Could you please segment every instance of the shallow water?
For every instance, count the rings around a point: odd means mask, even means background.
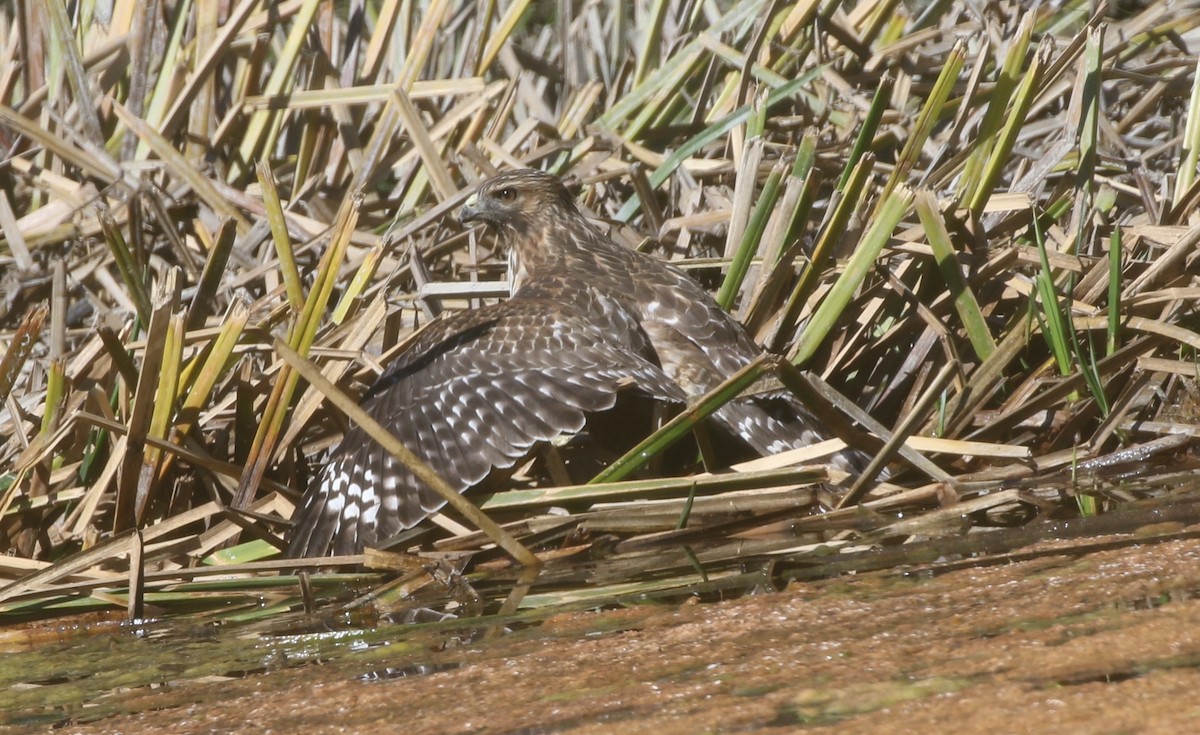
[[[1197,504],[1180,500],[1082,520],[1053,520],[1028,526],[838,554],[787,554],[732,574],[668,586],[611,586],[597,599],[554,592],[578,577],[617,579],[616,562],[578,563],[549,571],[515,615],[441,620],[437,613],[388,612],[382,604],[318,616],[290,613],[248,623],[157,621],[126,622],[97,615],[5,628],[0,640],[0,721],[13,732],[66,726],[68,732],[258,732],[278,730],[389,732],[401,720],[407,732],[694,732],[710,729],[790,732],[799,727],[838,724],[838,732],[896,732],[898,727],[971,732],[1046,731],[1038,716],[1088,731],[1138,729],[1194,713],[1174,698],[1200,682],[1200,530]],[[688,552],[659,550],[636,565],[639,574],[687,565]],[[475,579],[480,595],[490,600],[507,582],[497,575]]]

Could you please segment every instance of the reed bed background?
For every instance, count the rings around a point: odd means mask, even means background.
[[[723,2],[425,2],[36,0],[0,6],[0,540],[0,619],[21,620],[101,608],[139,615],[215,614],[231,620],[300,609],[302,586],[278,550],[305,482],[346,421],[276,348],[278,338],[351,395],[360,392],[412,330],[441,312],[505,294],[506,255],[452,216],[478,180],[509,166],[543,167],[563,176],[615,238],[689,267],[777,355],[733,388],[770,376],[819,404],[841,435],[892,464],[888,483],[855,482],[823,463],[838,442],[706,476],[630,479],[637,463],[619,460],[592,485],[528,484],[520,474],[481,506],[548,562],[523,605],[593,604],[631,594],[716,594],[822,575],[1011,550],[1047,536],[1129,530],[1149,520],[1195,520],[1187,450],[1199,430],[1195,420],[1200,180],[1200,8],[1194,3]],[[453,595],[463,578],[483,611],[505,598],[516,571],[480,534],[449,519],[398,542],[392,552],[309,564],[375,572],[314,575],[304,586],[308,605],[363,599],[395,608]],[[1153,512],[1103,525],[1112,510],[1157,499]],[[822,490],[824,479],[849,487],[848,496]]]

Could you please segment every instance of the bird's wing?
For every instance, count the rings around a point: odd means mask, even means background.
[[[612,408],[618,391],[626,386],[664,400],[682,401],[682,391],[653,363],[616,340],[567,306],[526,297],[455,315],[429,326],[379,379],[364,401],[363,408],[460,492],[482,481],[493,468],[511,467],[536,443],[581,430],[587,413]],[[421,521],[446,502],[353,424],[306,495],[288,552],[292,557],[355,553]]]
[[[650,256],[635,254],[630,266],[642,315],[641,326],[665,372],[691,395],[705,393],[762,354],[763,350],[736,320],[717,304],[707,292],[682,271]],[[778,396],[785,406],[769,405],[772,401],[753,398],[735,399],[720,409],[714,416],[761,454],[770,454],[815,443],[831,435],[820,418],[789,394]]]
[[[643,321],[658,351],[660,335],[670,348],[664,335],[673,334],[675,340],[684,339],[702,352],[713,369],[717,382],[736,372],[761,354],[763,350],[734,318],[717,304],[710,294],[686,274],[667,263],[648,260],[654,256],[642,256],[639,263],[640,276],[635,279],[640,291],[638,298],[643,310]]]

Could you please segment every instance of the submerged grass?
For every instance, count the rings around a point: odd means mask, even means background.
[[[277,559],[300,492],[346,418],[295,370],[277,339],[349,394],[359,393],[415,329],[443,310],[465,308],[502,290],[506,255],[450,217],[479,180],[510,165],[544,167],[563,175],[613,237],[688,267],[774,351],[826,381],[806,382],[783,360],[759,362],[589,478],[571,478],[555,446],[481,499],[507,548],[534,550],[547,567],[526,604],[550,605],[628,590],[695,590],[761,563],[794,577],[853,570],[856,553],[976,528],[1103,514],[1157,492],[1129,478],[1175,467],[1200,429],[1196,424],[1197,185],[1199,7],[1183,2],[1124,5],[993,3],[981,10],[958,3],[600,2],[585,4],[402,2],[183,3],[90,5],[0,6],[0,100],[0,544],[0,621],[34,620],[88,608],[238,618],[348,600],[330,575],[314,588],[289,572],[364,565],[377,571],[351,579],[365,588],[441,563],[466,571],[487,605],[503,608],[512,565],[452,512],[394,541],[391,553],[301,562]],[[793,388],[842,438],[709,476],[657,478],[664,451],[730,395]],[[892,464],[887,483],[856,482],[829,459],[847,441]],[[757,587],[764,574],[755,570],[719,589]],[[270,577],[270,601],[254,593]]]

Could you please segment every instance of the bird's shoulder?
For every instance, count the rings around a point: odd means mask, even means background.
[[[762,351],[732,315],[719,305],[711,293],[682,269],[651,254],[637,253],[631,261],[631,290],[642,314],[642,323],[658,333],[673,333],[694,343],[706,350],[713,348],[731,349],[751,357]]]
[[[663,342],[685,340],[710,356],[722,370],[735,370],[761,352],[761,348],[703,286],[680,268],[656,255],[624,247],[589,223],[584,222],[557,236],[575,238],[574,256],[533,280],[531,292],[567,295],[592,312],[596,320],[626,330],[634,328],[648,334],[660,356],[669,346]]]

